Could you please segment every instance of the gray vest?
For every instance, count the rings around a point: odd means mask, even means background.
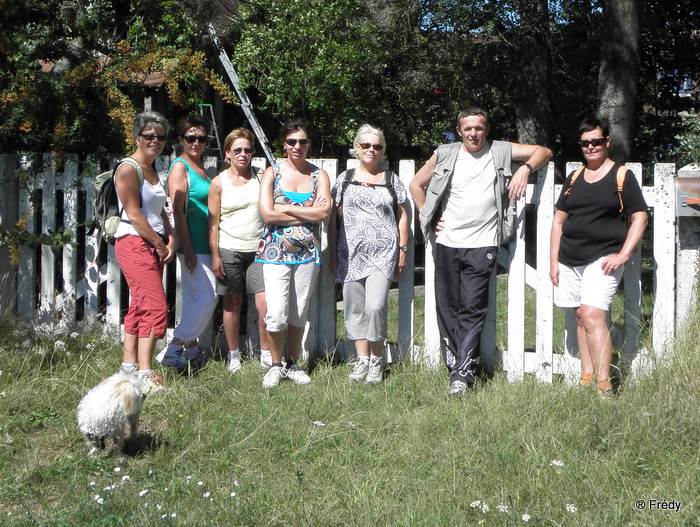
[[[436,152],[437,160],[429,185],[426,190],[425,202],[419,213],[421,228],[426,239],[433,235],[433,220],[440,217],[444,209],[443,198],[452,178],[457,157],[462,146],[461,142],[439,145]],[[500,244],[505,243],[511,239],[515,233],[515,203],[508,199],[507,192],[507,185],[512,175],[511,143],[503,141],[492,141],[489,145],[491,149],[496,170],[494,176],[494,190],[498,211],[498,239]]]

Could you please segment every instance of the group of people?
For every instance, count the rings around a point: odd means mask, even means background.
[[[319,225],[328,220],[329,268],[343,288],[345,330],[357,353],[350,381],[380,384],[384,372],[383,353],[387,330],[387,300],[391,283],[405,269],[409,235],[406,189],[395,173],[385,168],[386,143],[382,130],[363,124],[356,133],[351,153],[357,160],[356,166],[340,174],[331,189],[328,173],[306,160],[312,140],[309,122],[292,120],[281,129],[282,160],[262,172],[251,165],[255,136],[243,127],[232,131],[224,141],[225,162],[219,174],[210,179],[201,162],[211,124],[200,116],[187,117],[176,129],[182,152],[171,164],[166,190],[159,182],[153,163],[162,152],[169,129],[167,120],[155,112],[145,112],[135,117],[133,131],[136,150],[130,157],[139,164],[142,177],[131,163],[122,163],[116,170],[115,181],[122,214],[115,245],[117,258],[131,292],[131,302],[125,320],[123,371],[138,373],[151,393],[163,390],[163,380],[151,367],[156,340],[165,337],[168,309],[162,283],[163,268],[177,253],[182,270],[182,316],[170,342],[156,360],[180,372],[205,365],[207,356],[197,344],[222,294],[224,331],[228,345],[228,370],[234,374],[240,370],[239,329],[243,294],[253,295],[259,315],[260,361],[267,369],[261,385],[271,389],[287,378],[297,384],[310,384],[311,378],[297,364],[310,302],[320,270]],[[475,385],[480,352],[479,345],[488,304],[488,282],[495,264],[499,241],[499,170],[510,176],[509,197],[516,200],[524,196],[530,174],[549,161],[553,152],[542,146],[487,140],[490,124],[486,111],[471,107],[458,115],[456,130],[462,141],[440,146],[409,184],[425,236],[434,240],[436,302],[443,358],[449,372],[448,394],[462,395]],[[639,243],[646,225],[646,207],[636,178],[606,156],[610,140],[607,123],[591,117],[583,121],[579,134],[586,165],[568,176],[557,204],[551,239],[551,278],[559,293],[558,306],[576,309],[583,384],[593,384],[604,397],[611,393],[610,370],[613,349],[605,319],[626,262]],[[513,161],[523,163],[511,174]],[[165,207],[169,195],[172,213]]]

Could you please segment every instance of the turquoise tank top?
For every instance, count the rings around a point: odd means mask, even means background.
[[[171,164],[169,174],[176,162],[183,162],[188,169],[189,191],[189,196],[186,208],[187,212],[186,216],[189,229],[190,236],[194,250],[196,254],[212,254],[209,246],[208,209],[208,198],[211,179],[203,179],[184,159],[178,157]],[[184,251],[181,247],[177,253],[183,253]]]

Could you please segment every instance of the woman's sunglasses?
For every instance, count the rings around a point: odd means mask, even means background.
[[[298,142],[302,147],[308,145],[310,141],[307,137],[307,139],[300,139],[288,138],[290,139],[285,139],[285,144],[291,147],[294,147]]]
[[[582,148],[588,148],[589,146],[598,147],[604,144],[606,139],[607,138],[595,138],[597,139],[585,140],[580,140],[579,142]]]
[[[143,138],[147,141],[152,141],[156,139],[161,142],[165,141],[166,137],[165,135],[151,133],[147,134],[140,133],[139,136]]]
[[[360,143],[360,147],[365,150],[368,150],[373,147],[375,151],[380,151],[383,149],[383,145],[379,144],[364,143]]]
[[[193,144],[195,141],[199,141],[201,143],[206,143],[208,138],[206,135],[196,136],[193,135],[189,136],[184,136],[185,141],[189,144]]]
[[[251,154],[253,153],[253,149],[251,148],[237,148],[230,151],[235,155],[238,155],[242,153],[243,152],[247,154]]]

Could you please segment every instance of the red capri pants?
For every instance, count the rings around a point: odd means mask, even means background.
[[[167,327],[167,304],[162,282],[164,266],[160,263],[155,249],[148,246],[141,236],[127,235],[115,240],[115,249],[117,260],[130,290],[131,298],[128,312],[124,319],[125,333],[144,338],[149,337],[153,330],[153,336],[157,339],[164,338]]]

